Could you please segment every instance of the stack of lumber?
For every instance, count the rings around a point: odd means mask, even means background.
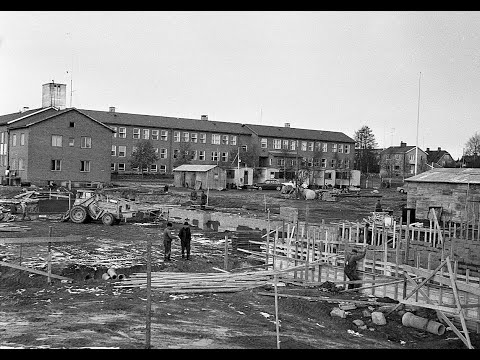
[[[151,287],[169,293],[196,293],[219,292],[236,292],[266,285],[275,273],[275,271],[264,270],[266,271],[254,271],[239,273],[189,273],[167,272],[151,272]],[[140,287],[145,288],[147,284],[147,273],[135,273],[114,287],[122,288],[129,287]]]
[[[5,223],[1,223],[0,226],[0,232],[25,232],[30,229],[29,227],[15,224],[16,225],[7,222]]]

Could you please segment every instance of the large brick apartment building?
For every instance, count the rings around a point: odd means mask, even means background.
[[[287,124],[281,127],[213,121],[204,114],[200,119],[192,119],[124,113],[117,112],[114,106],[105,111],[70,108],[65,108],[66,93],[64,84],[47,83],[42,86],[42,108],[0,116],[0,170],[2,174],[9,167],[12,177],[21,182],[29,182],[43,185],[53,182],[63,186],[70,182],[109,182],[111,172],[132,172],[128,161],[137,142],[143,139],[150,140],[159,155],[159,160],[145,171],[155,173],[171,173],[180,154],[188,151],[192,164],[216,164],[226,169],[237,167],[237,154],[250,148],[257,148],[257,168],[259,180],[278,177],[300,169],[311,169],[321,174],[319,179],[337,171],[347,171],[353,167],[354,153],[354,140],[340,132],[292,128]]]

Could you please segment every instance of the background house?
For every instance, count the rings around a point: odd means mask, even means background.
[[[438,147],[437,150],[431,150],[430,148],[426,148],[427,160],[427,165],[430,165],[432,168],[437,167],[453,167],[457,166],[455,161],[452,157],[446,150],[442,150],[441,147]]]
[[[182,187],[193,188],[196,190],[201,190],[226,188],[226,171],[223,169],[215,165],[203,165],[183,164],[178,167],[173,169],[174,177],[174,187]]]
[[[416,146],[408,146],[405,142],[401,142],[399,146],[391,146],[380,152],[380,177],[391,179],[392,182],[403,182],[404,179],[409,177],[415,175]],[[418,148],[417,174],[426,170],[427,155],[422,149]]]

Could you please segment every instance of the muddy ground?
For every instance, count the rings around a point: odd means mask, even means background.
[[[107,226],[100,223],[76,224],[54,220],[17,221],[19,225],[28,227],[27,232],[0,232],[0,237],[26,237],[47,236],[51,226],[53,236],[82,235],[83,241],[79,243],[54,244],[52,273],[72,278],[73,282],[54,281],[48,285],[46,277],[6,267],[0,267],[0,349],[15,348],[104,348],[145,349],[146,325],[146,290],[141,288],[118,288],[119,280],[102,280],[102,274],[111,266],[127,277],[134,272],[146,272],[146,257],[147,239],[153,239],[152,259],[154,271],[183,272],[217,272],[212,267],[223,268],[224,233],[205,232],[193,227],[192,261],[181,260],[179,242],[173,243],[172,263],[163,263],[163,249],[159,235],[165,223],[146,220]],[[268,285],[254,290],[230,293],[182,294],[166,294],[155,288],[152,293],[151,349],[273,349],[277,348],[274,297],[259,294],[273,291],[273,287]],[[329,312],[339,303],[320,302],[289,298],[279,298],[280,345],[281,349],[465,349],[464,345],[450,329],[442,335],[436,335],[402,325],[400,313],[394,313],[388,317],[386,325],[376,325],[362,313],[368,306],[358,307],[347,312],[346,318],[332,317]],[[302,200],[284,200],[277,191],[210,191],[209,206],[238,214],[264,217],[265,203],[274,215],[281,205],[299,207],[300,220],[304,220],[306,202]],[[377,197],[362,197],[341,198],[338,202],[308,201],[308,222],[360,220],[371,215]],[[327,292],[318,287],[309,289],[288,284],[279,288],[279,293],[375,301],[373,297]],[[22,246],[21,255],[22,265],[46,270],[47,246]],[[380,191],[384,208],[391,208],[398,217],[407,197],[389,189]],[[0,257],[2,261],[19,264],[20,259],[20,245],[0,245]],[[164,202],[180,204],[188,200],[189,191],[171,188]],[[239,254],[229,256],[229,269],[258,264]],[[470,333],[474,348],[480,347],[479,334]],[[418,310],[417,315],[436,319],[436,315],[424,310]],[[363,320],[366,326],[363,330],[352,322],[357,319]],[[382,303],[392,299],[376,298]],[[366,196],[372,192],[362,190]],[[181,225],[174,224],[177,231]]]

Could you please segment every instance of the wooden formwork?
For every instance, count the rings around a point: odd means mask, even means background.
[[[368,227],[363,223],[344,222],[331,224],[305,224],[293,223],[271,230],[264,235],[265,241],[251,241],[261,247],[259,252],[249,252],[250,256],[272,265],[274,269],[284,269],[305,264],[305,269],[300,268],[285,275],[284,279],[306,286],[315,286],[327,281],[342,285],[349,283],[346,278],[343,271],[345,255],[354,247],[368,247],[365,258],[361,260],[359,272],[362,276],[362,285],[359,291],[379,297],[389,297],[402,303],[435,309],[455,323],[465,325],[463,333],[468,335],[468,329],[480,333],[480,277],[472,276],[467,268],[466,274],[458,274],[458,262],[451,259],[451,250],[444,248],[446,238],[459,238],[461,231],[454,225],[441,227],[432,210],[431,225],[427,229],[393,221],[388,227],[385,223],[374,223]],[[430,245],[431,251],[427,252],[409,251],[409,241],[422,241]],[[320,261],[318,265],[311,267],[309,263]],[[470,347],[469,342],[465,338],[461,339]]]

